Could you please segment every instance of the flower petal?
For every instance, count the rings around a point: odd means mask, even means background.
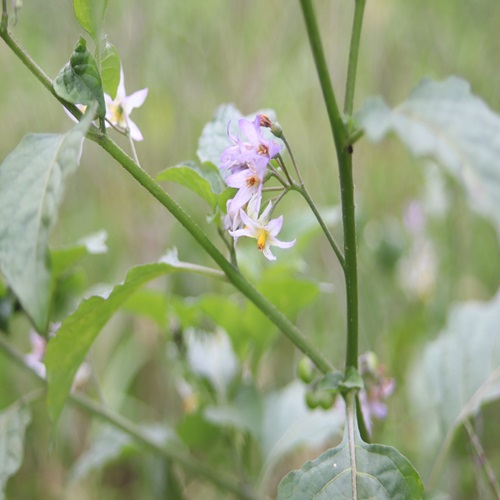
[[[125,98],[123,105],[126,110],[129,115],[132,109],[140,107],[144,102],[148,94],[148,88],[144,88],[135,92],[129,96]]]
[[[127,119],[128,127],[130,132],[130,136],[133,140],[137,141],[141,141],[144,139],[142,134],[139,129],[133,121],[129,118]]]
[[[282,215],[276,219],[271,220],[266,226],[266,229],[271,237],[275,237],[280,231],[282,227],[283,221],[283,215]]]
[[[280,248],[291,248],[296,242],[295,238],[293,241],[288,242],[282,241],[272,237],[269,237],[269,244],[273,246],[276,246]]]
[[[262,253],[268,260],[272,261],[276,260],[276,258],[272,253],[268,244],[263,248]]]

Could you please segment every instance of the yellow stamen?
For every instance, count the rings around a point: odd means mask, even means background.
[[[257,243],[258,250],[261,251],[264,249],[267,240],[268,234],[266,230],[261,228],[258,232]]]

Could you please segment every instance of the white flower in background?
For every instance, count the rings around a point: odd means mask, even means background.
[[[258,219],[255,213],[253,218],[240,209],[240,217],[242,222],[245,226],[244,228],[229,232],[236,242],[239,237],[244,236],[257,239],[257,247],[268,260],[277,260],[270,250],[270,246],[276,246],[280,248],[289,248],[293,246],[296,240],[289,242],[285,242],[281,241],[276,238],[282,227],[283,221],[283,216],[269,221],[269,215],[272,208],[271,202]]]
[[[104,94],[106,106],[106,119],[112,124],[124,130],[128,130],[132,139],[136,141],[143,141],[143,136],[136,124],[130,119],[130,115],[133,109],[140,107],[144,102],[148,93],[148,89],[146,88],[139,90],[128,96],[126,94],[124,83],[123,69],[120,69],[120,81],[117,89],[117,93],[114,100],[108,94]]]

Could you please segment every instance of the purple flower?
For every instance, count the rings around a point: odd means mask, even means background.
[[[385,376],[385,369],[384,365],[380,364],[376,356],[373,352],[367,352],[359,357],[359,370],[364,382],[364,387],[359,393],[359,397],[362,411],[367,429],[371,436],[372,430],[372,418],[383,419],[387,418],[387,407],[383,401],[389,397],[393,392],[395,388],[395,380]]]
[[[261,115],[257,115],[253,122],[243,118],[238,121],[239,128],[249,141],[247,142],[243,141],[238,137],[233,137],[229,132],[229,122],[228,127],[228,135],[234,146],[227,147],[222,153],[220,168],[223,170],[229,170],[234,174],[239,169],[245,169],[252,165],[257,168],[261,167],[265,168],[270,160],[279,153],[281,146],[271,140],[266,139],[262,134],[261,127]]]
[[[237,171],[228,177],[226,181],[228,186],[239,189],[235,197],[227,202],[227,211],[228,217],[231,222],[230,226],[233,230],[237,228],[239,224],[239,212],[249,201],[254,196],[260,198],[262,191],[262,187],[266,171],[266,166],[249,164],[248,168]]]

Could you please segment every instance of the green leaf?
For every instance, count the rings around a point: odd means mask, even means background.
[[[469,83],[453,76],[442,82],[435,82],[428,79],[422,81],[413,91],[407,100],[392,110],[379,98],[369,100],[362,109],[358,117],[360,123],[369,139],[377,143],[390,132],[394,132],[416,157],[434,157],[453,176],[464,186],[468,200],[472,208],[493,221],[500,236],[500,168],[498,159],[500,155],[500,117],[489,109],[482,100],[471,94]]]
[[[356,428],[354,439],[354,445],[355,455],[352,461],[349,443],[348,426],[346,426],[342,443],[338,447],[328,450],[316,459],[305,464],[301,469],[293,471],[286,476],[281,482],[278,489],[278,500],[329,500],[335,498],[355,498],[364,499],[371,498],[379,500],[421,500],[423,493],[423,485],[419,476],[409,461],[394,448],[377,444],[368,444],[362,441]],[[356,466],[356,497],[353,493],[352,480],[353,462]]]
[[[429,343],[415,362],[409,378],[412,404],[419,417],[419,424],[423,430],[422,449],[434,459],[437,454],[437,446],[440,450],[439,460],[443,459],[457,429],[470,416],[477,414],[483,404],[500,398],[500,292],[489,302],[467,302],[452,308],[445,328],[434,341]]]
[[[162,329],[166,329],[168,325],[168,317],[167,313],[168,303],[168,298],[163,291],[148,289],[140,289],[131,296],[125,303],[123,307],[127,312],[148,317],[157,323],[158,326]]]
[[[240,111],[232,104],[224,104],[217,109],[211,121],[206,124],[199,139],[197,154],[201,163],[208,162],[219,166],[221,153],[224,149],[232,144],[227,134],[229,121],[230,123],[229,130],[233,136],[241,135],[238,125],[238,120],[243,117]],[[253,120],[257,114],[266,113],[274,122],[276,114],[273,110],[263,110],[245,117],[246,119]],[[264,130],[264,135],[271,138],[272,137],[274,141],[279,142],[268,130]]]
[[[101,79],[95,59],[86,47],[86,42],[84,38],[80,37],[71,56],[70,60],[60,71],[53,83],[54,90],[59,97],[73,104],[79,104],[88,106],[95,102],[98,104],[97,111],[97,116],[104,120],[106,109]]]
[[[56,279],[87,255],[92,254],[100,254],[108,252],[105,242],[108,234],[104,230],[92,235],[87,236],[75,244],[51,249],[52,274],[54,279]]]
[[[55,428],[71,386],[73,378],[78,368],[84,360],[90,347],[100,331],[114,314],[134,292],[146,283],[158,277],[180,269],[169,264],[162,262],[138,266],[130,269],[123,283],[116,285],[107,297],[93,296],[83,301],[75,312],[64,320],[55,337],[51,339],[48,345],[45,360],[47,370],[48,390],[47,401],[49,414]]]
[[[74,0],[74,12],[79,23],[92,37],[97,45],[99,44],[100,36],[108,2],[108,0]]]
[[[267,395],[264,401],[261,447],[265,461],[262,467],[262,471],[264,475],[263,484],[270,478],[274,467],[285,456],[301,446],[317,447],[324,446],[327,440],[331,438],[341,430],[345,419],[343,408],[334,408],[328,411],[318,410],[313,411],[308,408],[305,402],[306,387],[300,381],[294,381],[282,389],[274,391]]]
[[[193,162],[187,162],[168,168],[160,173],[156,178],[157,181],[168,181],[178,183],[188,188],[206,201],[214,211],[217,201],[217,195],[221,194],[227,187],[219,172],[218,168],[213,164],[209,162],[205,162],[200,166]]]
[[[0,270],[39,332],[46,332],[50,302],[51,274],[47,244],[49,235],[57,219],[57,209],[61,202],[67,176],[76,170],[79,162],[83,139],[89,127],[94,114],[90,109],[81,122],[66,134],[30,134],[24,137],[14,151],[9,154],[0,167]]]
[[[25,432],[27,427],[31,421],[31,412],[29,407],[21,402],[17,402],[0,413],[0,499],[3,500],[5,497],[4,489],[9,478],[16,473],[22,464],[24,453],[24,442]]]
[[[107,41],[101,55],[101,74],[103,91],[113,99],[115,98],[120,79],[121,61],[117,49],[110,43]]]

